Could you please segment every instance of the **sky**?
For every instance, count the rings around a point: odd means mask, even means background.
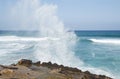
[[[41,0],[43,4],[51,4],[56,5],[58,6],[57,13],[57,14],[61,20],[62,20],[65,25],[65,27],[70,29],[73,30],[120,30],[120,0]],[[12,18],[11,19],[7,19],[8,13],[8,7],[13,5],[17,3],[15,2],[18,0],[0,0],[0,30],[6,30],[18,29],[24,29],[21,27],[17,27],[9,23]]]

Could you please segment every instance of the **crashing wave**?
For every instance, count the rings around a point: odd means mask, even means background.
[[[120,39],[89,39],[93,42],[99,43],[110,44],[120,44]]]

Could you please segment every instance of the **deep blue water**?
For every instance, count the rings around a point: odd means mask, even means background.
[[[86,67],[91,67],[96,68],[107,71],[108,72],[115,76],[117,77],[115,78],[120,78],[120,43],[120,31],[75,31],[76,37],[77,35],[77,40],[74,51],[76,56],[77,57],[82,61],[83,61]],[[17,61],[22,58],[26,58],[34,60],[36,60],[34,57],[35,45],[37,44],[37,42],[32,41],[20,41],[18,42],[14,41],[10,41],[13,40],[19,39],[21,40],[21,38],[25,37],[24,39],[27,40],[28,37],[33,37],[31,38],[37,37],[39,36],[37,31],[31,31],[33,32],[27,31],[0,31],[0,64],[10,64]],[[30,39],[33,40],[35,39]],[[19,36],[20,38],[18,38]],[[9,61],[6,61],[7,60]],[[7,62],[4,62],[5,61]]]
[[[76,35],[79,36],[89,36],[94,37],[92,36],[101,37],[120,37],[120,31],[119,30],[115,31],[114,30],[108,31],[103,30],[105,31],[98,31],[100,30],[96,31],[75,31]]]

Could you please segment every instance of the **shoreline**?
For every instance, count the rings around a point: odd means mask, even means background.
[[[93,74],[88,71],[86,71],[84,72],[79,69],[66,66],[55,64],[57,63],[52,64],[51,62],[45,62],[41,63],[40,61],[36,62],[35,63],[30,60],[25,59],[21,59],[17,64],[13,64],[8,66],[2,65],[0,65],[0,79],[113,79],[104,75],[99,75]]]

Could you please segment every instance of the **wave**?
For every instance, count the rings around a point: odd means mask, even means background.
[[[91,40],[86,38],[84,39],[79,38],[78,40],[81,42],[89,42],[87,43],[92,42]]]
[[[5,40],[5,42],[8,41],[8,42],[13,41],[38,41],[51,40],[59,40],[59,38],[46,37],[40,37],[42,38],[34,37],[24,37],[12,36],[0,36],[0,41],[4,42]]]
[[[89,39],[90,41],[98,43],[111,44],[120,44],[120,39]]]

